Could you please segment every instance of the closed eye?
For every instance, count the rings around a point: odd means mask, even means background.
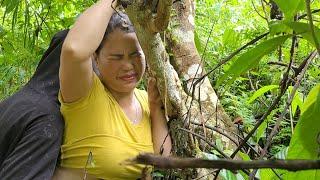
[[[132,57],[141,57],[142,55],[142,53],[138,51],[134,52],[129,55]]]
[[[123,55],[111,55],[107,57],[109,58],[107,59],[114,60],[118,60],[122,59]]]

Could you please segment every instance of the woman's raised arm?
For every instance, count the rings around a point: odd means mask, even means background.
[[[112,0],[101,0],[86,10],[76,21],[74,25],[70,30],[63,44],[61,55],[60,70],[59,74],[60,78],[60,86],[61,92],[64,102],[73,102],[87,95],[92,85],[93,76],[92,61],[92,57],[102,40],[111,16],[113,12],[112,6]],[[113,5],[116,6],[116,0]]]

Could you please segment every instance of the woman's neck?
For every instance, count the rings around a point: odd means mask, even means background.
[[[130,92],[118,92],[108,88],[108,89],[112,95],[121,107],[126,107],[131,105],[134,97],[134,90],[133,90]]]

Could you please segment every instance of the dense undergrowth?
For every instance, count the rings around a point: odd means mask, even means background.
[[[289,73],[287,84],[288,88],[281,97],[278,104],[273,108],[270,114],[249,140],[249,143],[259,151],[264,147],[270,134],[278,119],[286,109],[286,103],[294,86],[298,79],[295,73],[301,64],[315,48],[311,36],[304,36],[304,31],[299,32],[303,27],[288,21],[290,13],[296,13],[300,16],[306,13],[305,8],[293,10],[284,9],[284,20],[270,20],[270,14],[271,10],[269,4],[264,1],[256,0],[251,1],[239,0],[197,0],[196,23],[196,32],[195,36],[198,50],[203,57],[205,69],[209,72],[228,56],[247,43],[265,33],[270,32],[258,41],[250,45],[239,53],[228,62],[213,71],[208,77],[217,92],[221,103],[244,137],[252,130],[256,123],[265,113],[280,93],[280,87],[291,59],[292,63]],[[68,28],[80,12],[92,2],[87,0],[84,4],[78,1],[72,1],[60,0],[54,3],[49,0],[30,0],[17,6],[13,6],[16,1],[2,1],[0,12],[3,21],[0,26],[0,100],[2,100],[15,92],[27,82],[33,73],[38,62],[47,47],[51,37],[58,30]],[[301,116],[302,112],[307,111],[306,100],[308,95],[316,100],[320,96],[317,88],[313,94],[309,92],[320,83],[320,62],[318,56],[311,62],[303,77],[291,104],[281,120],[279,130],[268,149],[267,158],[286,158],[289,145],[298,122],[306,118]],[[255,59],[257,63],[253,63],[250,68],[231,74],[235,63],[246,53],[248,54],[243,60]],[[263,42],[285,35],[289,35],[278,47],[273,42],[263,46]],[[253,50],[260,44],[262,48],[274,46],[270,51],[260,55]],[[258,157],[249,151],[241,154],[244,159],[253,159]],[[293,40],[292,35],[293,30],[297,32],[297,37],[293,54],[291,45]],[[315,27],[318,27],[319,13],[315,11],[313,15]],[[320,5],[318,1],[312,1],[310,10],[316,10]],[[320,127],[319,117],[311,120],[315,127]],[[298,22],[309,24],[307,15]],[[305,3],[304,1],[296,0],[291,2]],[[281,4],[282,0],[276,0],[282,9]]]

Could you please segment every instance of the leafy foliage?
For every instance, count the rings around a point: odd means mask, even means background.
[[[219,9],[213,12],[207,12],[205,16],[206,9],[201,6],[205,1],[199,0],[198,5],[200,6],[198,15],[203,17],[198,18],[197,31],[199,37],[205,37],[209,39],[209,49],[215,50],[206,54],[211,57],[206,59],[207,68],[209,72],[217,63],[237,49],[245,44],[259,34],[267,31],[271,32],[268,37],[255,45],[250,46],[244,50],[235,57],[221,69],[214,71],[210,76],[220,95],[220,99],[226,110],[238,123],[240,119],[243,124],[238,126],[245,136],[252,128],[257,120],[265,113],[272,102],[279,93],[274,89],[280,89],[284,74],[291,59],[293,63],[289,76],[294,77],[295,73],[293,69],[297,69],[308,56],[315,48],[314,38],[312,35],[308,19],[306,15],[306,9],[305,1],[297,0],[288,1],[280,0],[275,1],[284,15],[284,20],[270,20],[271,7],[266,4],[261,4],[262,1],[252,1],[252,3],[248,3],[244,1],[214,1],[213,5],[204,7],[213,9],[218,6]],[[292,134],[296,135],[296,131],[304,115],[300,116],[305,98],[311,88],[315,86],[320,80],[319,73],[320,71],[318,58],[313,60],[293,98],[289,111],[281,122],[279,132],[273,139],[267,158],[273,157],[280,158],[276,156],[289,146],[295,140],[290,141]],[[266,139],[274,126],[277,119],[285,109],[285,103],[288,99],[289,95],[292,91],[295,81],[290,81],[287,91],[288,96],[282,96],[280,102],[271,112],[248,143],[254,146],[266,144]],[[298,44],[294,49],[294,53],[292,53],[291,42],[289,37],[287,41],[274,41],[274,44],[270,43],[273,39],[285,36],[298,36]],[[262,179],[279,179],[272,170],[261,170],[259,174]],[[316,36],[318,40],[320,33],[318,26],[319,14],[314,12],[313,16]],[[200,34],[209,30],[214,23],[213,30],[214,34],[210,37],[206,34]],[[312,2],[311,6],[311,10],[316,10],[319,4],[318,2]],[[313,126],[320,127],[320,122],[312,120]],[[240,5],[239,11],[228,14],[232,10]],[[283,176],[287,171],[277,171],[279,175]],[[250,159],[256,159],[254,155],[248,153]],[[301,133],[311,135],[311,132],[304,131]],[[300,142],[296,142],[302,147],[307,148]],[[294,158],[304,158],[304,156],[297,156]],[[301,18],[294,20],[295,15]],[[248,159],[242,153],[241,157]],[[313,156],[311,159],[320,158]],[[251,15],[244,13],[251,12]],[[234,28],[234,24],[239,28]],[[282,154],[281,158],[286,157]],[[247,25],[253,21],[253,24]],[[267,43],[271,44],[262,46]],[[314,131],[320,132],[318,129]],[[316,145],[314,142],[310,144]],[[236,18],[236,23],[233,23]]]
[[[320,84],[316,85],[310,92],[302,107],[301,114],[299,121],[294,131],[289,147],[287,159],[318,159],[320,154],[320,128],[319,124],[320,110]],[[294,173],[287,173],[285,178],[292,179],[301,179],[305,177],[308,177],[312,179],[320,179],[320,170],[315,170],[313,171],[309,171]]]

